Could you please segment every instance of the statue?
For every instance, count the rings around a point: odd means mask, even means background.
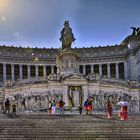
[[[75,41],[77,39],[75,39],[73,34],[72,31],[72,30],[69,25],[69,21],[65,21],[64,26],[64,27],[61,32],[61,36],[60,40],[62,43],[62,49],[69,48],[71,48],[71,43]]]
[[[137,29],[137,35],[140,35],[140,27],[138,28]]]
[[[132,29],[133,29],[132,35],[140,35],[140,28],[138,27],[139,28],[133,27],[129,27]]]

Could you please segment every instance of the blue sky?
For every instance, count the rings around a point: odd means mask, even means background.
[[[61,43],[59,40],[61,31],[65,20],[69,20],[74,35],[76,39],[72,46],[75,47],[82,47],[99,46],[112,45],[119,44],[127,35],[131,34],[132,30],[129,27],[133,26],[140,27],[140,0],[0,0],[0,45],[10,45],[28,47],[36,47],[57,48],[61,47]]]

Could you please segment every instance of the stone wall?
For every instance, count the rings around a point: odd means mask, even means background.
[[[96,111],[105,111],[105,107],[108,100],[112,101],[114,111],[117,111],[121,108],[116,104],[120,101],[127,101],[129,104],[129,112],[133,113],[140,112],[140,91],[139,87],[131,87],[127,84],[119,82],[122,84],[117,84],[117,82],[113,83],[113,81],[111,84],[108,82],[99,81],[93,82],[92,81],[87,83],[85,82],[83,86],[82,83],[80,83],[82,87],[83,97],[83,103],[87,97],[87,96],[85,97],[86,93],[88,97],[93,99],[93,104],[95,112]],[[35,111],[42,110],[47,110],[49,101],[51,101],[55,99],[57,103],[60,99],[64,99],[64,94],[68,94],[64,92],[63,83],[56,81],[51,81],[47,84],[45,83],[37,84],[33,84],[23,85],[12,87],[8,87],[3,90],[2,88],[1,93],[5,93],[5,99],[9,98],[11,102],[16,102],[17,104],[17,109],[18,111],[25,110]],[[70,80],[66,80],[65,84],[68,85],[68,83],[73,82]],[[84,88],[85,85],[88,88]],[[67,104],[69,104],[69,101],[67,101]],[[79,82],[75,83],[78,85]]]
[[[117,111],[121,108],[116,104],[120,101],[127,101],[129,104],[128,109],[129,107],[129,112],[134,112],[132,113],[140,112],[140,94],[139,89],[131,89],[127,87],[124,87],[124,85],[120,86],[106,85],[107,86],[96,84],[96,87],[95,85],[91,85],[93,86],[89,88],[89,98],[92,98],[93,100],[93,102],[94,110],[101,111],[105,111],[106,105],[109,99],[111,101],[113,105],[113,110],[115,111]]]

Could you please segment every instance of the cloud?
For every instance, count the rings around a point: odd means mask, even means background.
[[[4,16],[1,16],[0,19],[0,21],[4,22],[8,19]]]

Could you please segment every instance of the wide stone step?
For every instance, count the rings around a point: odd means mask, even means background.
[[[106,119],[106,115],[105,114],[93,115],[62,115],[64,116],[58,115],[36,114],[30,114],[26,115],[22,114],[24,115],[17,115],[17,117],[9,117],[5,115],[1,115],[0,118],[0,140],[74,140],[107,140],[136,140],[140,138],[140,122],[138,116],[130,116],[129,120],[125,121],[119,121],[117,115],[111,120]]]
[[[72,134],[66,135],[64,137],[64,133],[62,136],[62,134],[52,135],[53,134],[47,135],[37,135],[39,136],[35,135],[26,135],[28,136],[24,135],[25,136],[19,135],[11,136],[11,135],[4,137],[6,136],[0,137],[1,139],[3,138],[8,139],[8,138],[12,139],[10,138],[14,139],[16,138],[21,139],[25,138],[25,139],[29,138],[27,139],[32,139],[36,140],[41,139],[45,139],[46,137],[46,140],[50,139],[54,139],[58,138],[57,139],[59,138],[59,140],[63,139],[67,139],[71,138],[72,139],[81,138],[79,139],[84,138],[89,140],[89,138],[92,138],[94,140],[95,138],[97,139],[106,138],[110,139],[109,138],[113,140],[117,138],[119,140],[125,139],[126,140],[132,139],[134,140],[139,139],[139,136],[135,136],[135,134],[132,134],[130,137],[130,135],[128,136],[124,134],[125,135],[119,135],[119,132],[118,134],[114,135],[116,134],[107,135],[103,134],[105,135],[98,134],[100,135],[96,134],[89,134],[91,135],[87,134],[83,134],[85,135],[79,134],[81,135],[76,134]]]

